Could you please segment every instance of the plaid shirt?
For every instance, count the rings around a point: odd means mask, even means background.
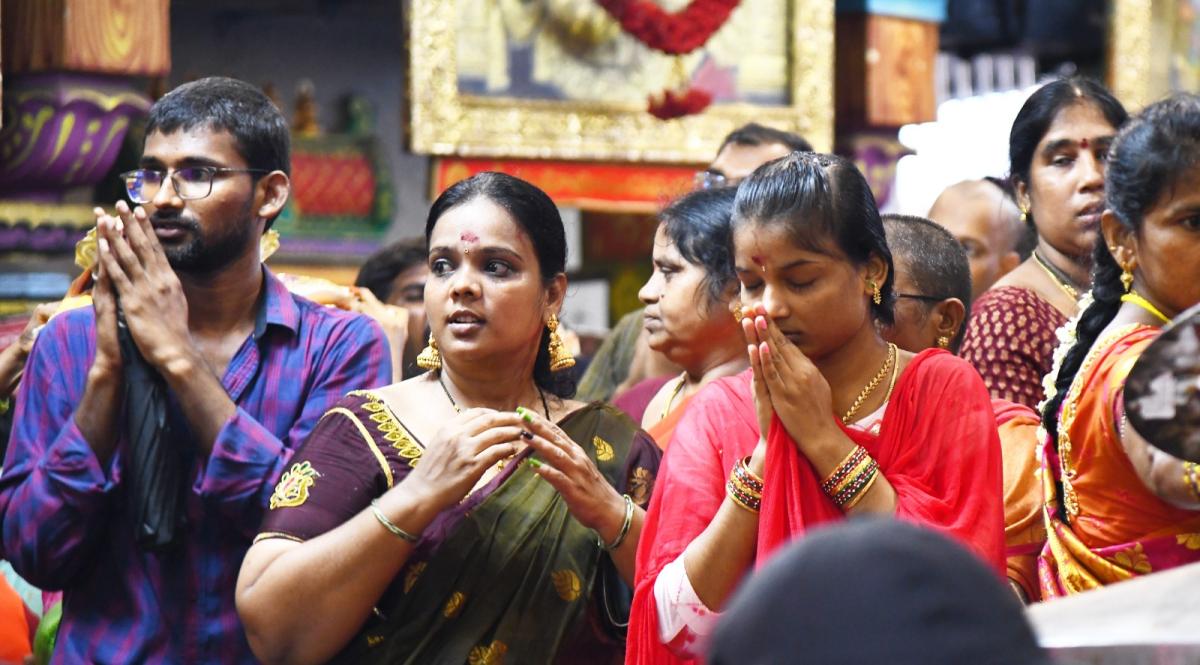
[[[145,553],[134,543],[131,512],[121,483],[123,442],[103,469],[73,419],[94,356],[95,312],[87,307],[55,317],[41,332],[30,356],[18,397],[14,428],[0,484],[0,511],[3,553],[22,577],[47,590],[64,590],[64,611],[53,660],[57,663],[255,663],[235,609],[234,592],[240,565],[260,522],[273,487],[295,451],[325,411],[349,390],[384,385],[390,381],[389,351],[381,330],[370,318],[331,310],[293,295],[264,268],[264,295],[254,331],[231,361],[221,382],[238,409],[222,427],[207,460],[198,458],[187,502],[188,524],[183,545],[168,553]],[[187,432],[187,424],[173,400],[168,413],[176,432]]]

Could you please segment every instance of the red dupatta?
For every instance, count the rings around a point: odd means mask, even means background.
[[[942,350],[928,350],[915,357],[898,380],[877,436],[846,428],[846,435],[869,450],[897,494],[896,517],[954,536],[1003,575],[1004,549],[1001,458],[994,414],[986,388],[972,366]],[[708,525],[724,498],[726,478],[735,461],[751,453],[759,438],[748,372],[715,383],[698,393],[677,428],[660,470],[639,545],[635,592],[628,637],[626,664],[685,663],[659,641],[653,585],[661,569],[677,558]],[[821,490],[817,475],[776,418],[769,433],[756,566],[762,565],[772,552],[821,523],[842,519],[844,515]]]

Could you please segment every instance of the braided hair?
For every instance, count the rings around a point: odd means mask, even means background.
[[[1145,215],[1179,184],[1179,179],[1200,164],[1200,97],[1193,95],[1180,95],[1152,104],[1121,129],[1110,148],[1105,187],[1107,206],[1121,225],[1136,234],[1140,232]],[[1109,250],[1102,235],[1094,247],[1092,302],[1081,314],[1076,325],[1076,341],[1064,357],[1055,381],[1053,397],[1044,404],[1042,412],[1043,424],[1052,441],[1057,441],[1059,424],[1058,415],[1062,402],[1085,358],[1098,336],[1113,319],[1121,305],[1121,297],[1125,291],[1119,279],[1123,271]]]

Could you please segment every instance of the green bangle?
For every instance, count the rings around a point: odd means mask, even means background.
[[[378,499],[372,499],[370,505],[375,517],[387,530],[401,539],[411,544],[415,544],[419,541],[419,537],[413,535],[392,523],[379,507],[378,503]]]
[[[6,397],[0,400],[0,416],[4,415],[10,410],[11,406],[11,397]]]
[[[622,545],[630,529],[634,512],[634,506],[633,499],[626,493],[623,497],[625,504],[625,512],[624,521],[620,530],[613,542],[609,544],[605,544],[597,532],[597,542],[602,549],[609,552],[614,551]]]

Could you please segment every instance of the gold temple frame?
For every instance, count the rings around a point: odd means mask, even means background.
[[[1107,73],[1110,88],[1132,113],[1171,93],[1171,71],[1176,23],[1174,0],[1111,0],[1109,11],[1109,41]]]
[[[820,151],[830,151],[833,140],[834,0],[788,0],[790,11],[789,106],[766,106],[742,103],[714,105],[701,114],[664,122],[650,115],[641,105],[497,98],[459,94],[456,58],[456,10],[454,0],[413,0],[410,19],[409,101],[411,149],[416,153],[460,156],[677,163],[708,163],[722,138],[732,130],[751,121],[802,134]]]

